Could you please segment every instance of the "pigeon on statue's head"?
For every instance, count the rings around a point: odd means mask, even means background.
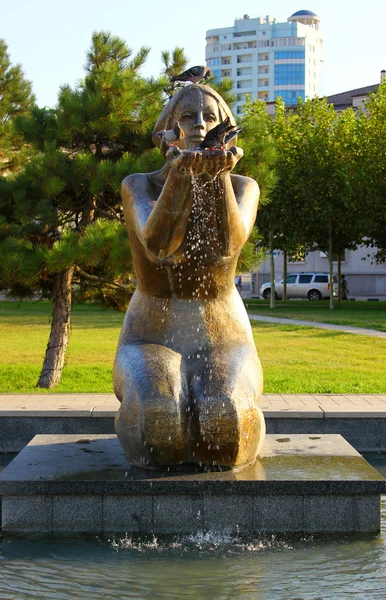
[[[170,79],[171,82],[191,82],[195,84],[204,79],[205,81],[210,78],[211,74],[210,69],[206,66],[194,66],[189,69],[176,76],[175,76]]]

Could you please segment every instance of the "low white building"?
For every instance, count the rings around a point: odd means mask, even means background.
[[[377,264],[374,259],[374,249],[363,246],[354,251],[345,250],[341,266],[341,272],[345,274],[350,292],[350,297],[375,297],[386,296],[386,264]],[[329,262],[326,254],[319,251],[307,253],[303,261],[287,262],[287,274],[303,272],[329,272]],[[253,294],[257,294],[262,284],[270,280],[270,258],[268,254],[258,271],[253,275],[250,290]],[[279,281],[283,276],[283,253],[277,250],[274,255],[275,267],[275,280]],[[334,272],[337,273],[338,262],[334,262]]]

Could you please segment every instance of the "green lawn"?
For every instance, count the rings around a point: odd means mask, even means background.
[[[91,305],[75,305],[72,312],[71,335],[61,384],[55,388],[54,392],[98,392],[103,393],[112,392],[111,371],[121,327],[124,315],[111,310],[105,311]],[[50,329],[51,304],[47,302],[25,302],[20,305],[10,302],[0,302],[0,393],[9,392],[20,393],[43,392],[35,388],[44,356]]]
[[[263,367],[265,380],[264,391],[268,393],[386,393],[386,340],[317,329],[255,322],[252,326],[256,344]],[[110,311],[104,311],[94,306],[76,305],[73,309],[71,337],[62,382],[53,392],[93,392],[112,393],[111,372],[123,315]],[[0,302],[0,393],[25,393],[42,392],[34,387],[40,371],[49,334],[51,305],[47,303],[25,302],[19,307],[17,303]],[[270,314],[263,305],[260,314]],[[316,306],[312,310],[325,310]]]
[[[307,300],[301,301],[289,301],[285,304],[278,300],[274,309],[270,309],[268,301],[262,300],[246,299],[244,302],[249,313],[282,318],[298,319],[329,323],[341,325],[350,325],[386,331],[386,301],[373,302],[365,301],[357,301],[343,302],[339,304],[335,301],[335,308],[330,310],[328,301],[311,302]]]

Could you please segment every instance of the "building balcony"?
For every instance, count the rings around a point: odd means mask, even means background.
[[[236,78],[243,77],[249,77],[249,79],[252,75],[252,69],[253,68],[249,67],[246,69],[238,69],[236,72]]]
[[[236,60],[237,64],[252,64],[253,60],[251,55],[238,55]]]

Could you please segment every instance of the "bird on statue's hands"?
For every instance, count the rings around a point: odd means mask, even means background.
[[[228,133],[228,137],[232,131],[236,129],[236,126],[230,124],[230,117],[228,117],[221,123],[220,123],[210,130],[207,133],[203,141],[199,144],[199,148],[202,150],[208,149],[223,148],[225,143],[225,138]],[[230,141],[231,137],[227,140]]]
[[[241,128],[237,128],[232,131],[230,131],[227,133],[225,135],[223,142],[223,146],[225,146],[236,136],[240,133],[242,129]]]
[[[180,122],[176,121],[174,128],[169,130],[162,130],[157,132],[153,132],[152,136],[153,135],[157,137],[162,141],[166,143],[170,146],[175,145],[172,143],[176,142],[184,137],[184,132],[180,125]]]

